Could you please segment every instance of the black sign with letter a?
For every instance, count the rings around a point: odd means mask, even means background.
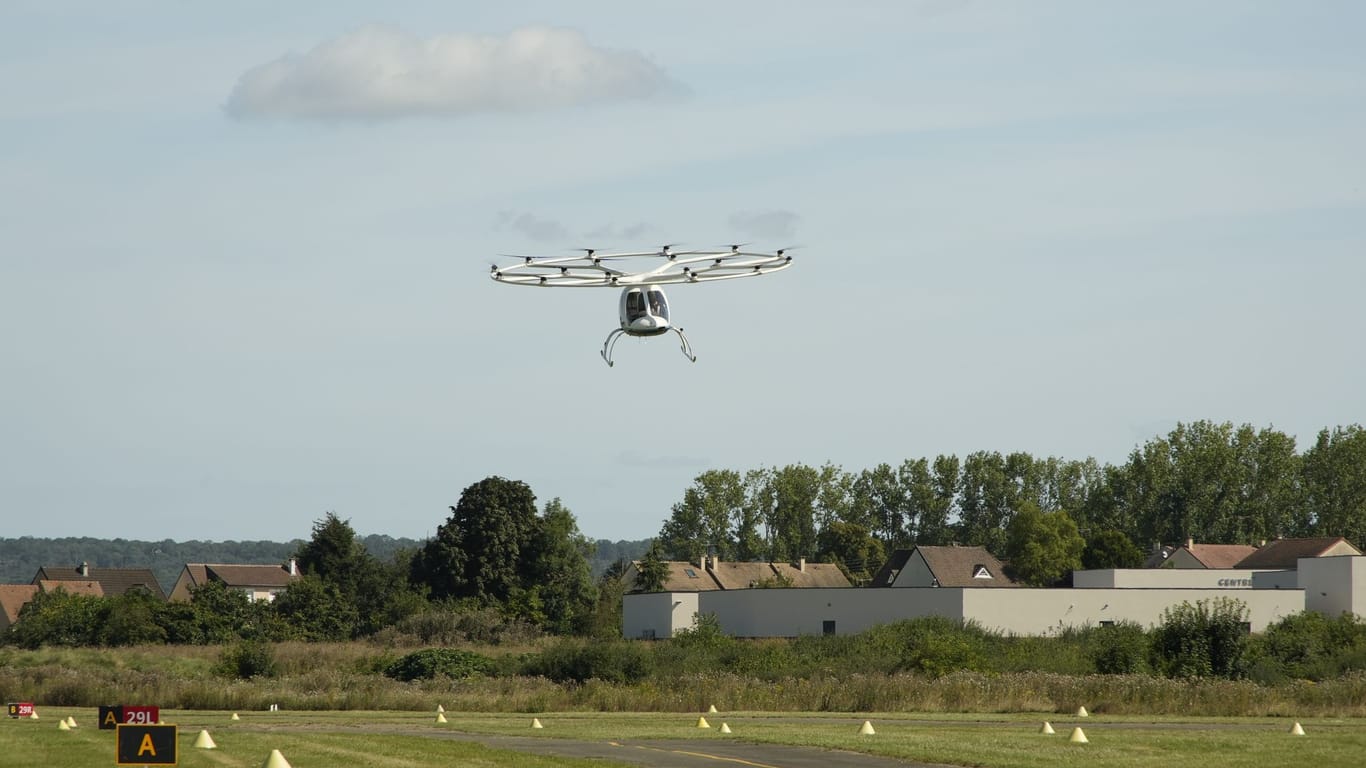
[[[116,765],[122,766],[127,765],[145,766],[150,765],[177,765],[178,725],[131,725],[119,724],[116,728],[116,740],[117,744]]]

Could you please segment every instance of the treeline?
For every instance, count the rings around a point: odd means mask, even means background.
[[[539,510],[532,490],[523,482],[491,477],[467,487],[434,537],[411,548],[397,548],[383,559],[372,552],[349,524],[330,512],[314,524],[311,538],[270,561],[295,558],[303,575],[271,601],[250,602],[244,593],[211,582],[194,590],[190,603],[166,603],[143,591],[104,597],[70,594],[59,588],[38,595],[23,608],[3,639],[16,645],[117,646],[151,643],[204,644],[231,642],[338,641],[370,636],[389,628],[434,640],[534,637],[540,633],[620,636],[621,585],[619,564],[599,580],[590,565],[596,546],[579,532],[574,515],[556,498]],[[618,543],[615,555],[629,546]]]
[[[1358,425],[1322,430],[1312,445],[1298,452],[1294,438],[1276,429],[1197,421],[1136,447],[1122,465],[991,451],[921,458],[851,472],[830,463],[817,467],[801,464],[744,471],[716,470],[701,473],[672,510],[657,539],[659,557],[695,560],[709,551],[724,559],[785,561],[801,556],[838,561],[855,575],[871,573],[893,549],[922,544],[980,545],[999,555],[1012,554],[1012,524],[1025,509],[1051,529],[1073,529],[1093,554],[1111,565],[1126,565],[1159,542],[1256,543],[1278,537],[1342,536],[1359,545],[1366,542],[1366,431]],[[1050,539],[1046,531],[1035,530],[1036,538]]]
[[[93,566],[123,568],[150,568],[165,592],[169,593],[185,563],[282,564],[299,548],[303,538],[280,542],[267,540],[217,541],[192,540],[179,542],[168,539],[160,541],[80,537],[40,538],[26,537],[0,538],[0,584],[29,583],[41,566],[76,565],[87,561]],[[601,575],[614,561],[638,559],[648,549],[649,541],[612,540],[597,540],[590,565],[594,575]],[[401,550],[414,550],[422,544],[420,540],[370,533],[358,539],[367,552],[382,560],[388,560]]]

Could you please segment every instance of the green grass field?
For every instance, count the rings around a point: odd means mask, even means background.
[[[737,712],[704,715],[712,728],[697,728],[698,715],[655,713],[544,713],[537,716],[545,728],[531,729],[531,715],[447,712],[445,724],[437,724],[435,710],[427,712],[245,712],[234,722],[228,712],[162,711],[163,720],[180,726],[179,765],[258,768],[276,748],[297,768],[324,766],[379,766],[383,768],[433,768],[454,765],[586,768],[603,762],[509,752],[462,741],[426,737],[443,731],[572,739],[601,742],[653,739],[688,740],[701,752],[718,739],[768,742],[868,752],[922,762],[1006,768],[1104,764],[1108,767],[1169,767],[1174,760],[1197,760],[1205,768],[1260,768],[1305,763],[1320,768],[1357,767],[1366,751],[1366,722],[1355,720],[1302,720],[1307,736],[1290,736],[1291,720],[1263,718],[1170,718],[1102,717],[1053,719],[1056,736],[1037,733],[1046,716],[1000,715],[821,714]],[[97,731],[94,709],[42,707],[40,721],[0,719],[0,763],[6,765],[82,768],[115,764],[113,731]],[[201,728],[209,731],[219,748],[207,751],[190,747]],[[1082,725],[1090,743],[1082,745],[1067,741],[1074,724]],[[57,721],[69,715],[80,725],[73,731],[59,731]],[[878,733],[859,735],[863,720],[870,720]],[[734,731],[729,736],[718,732],[723,721]]]

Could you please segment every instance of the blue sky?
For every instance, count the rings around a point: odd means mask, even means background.
[[[922,2],[829,3],[330,3],[6,2],[0,17],[0,535],[239,539],[303,537],[330,510],[364,533],[429,536],[467,485],[493,474],[527,481],[542,501],[559,496],[592,538],[651,537],[699,471],[832,462],[854,471],[885,461],[987,449],[1120,462],[1136,444],[1197,418],[1277,427],[1307,445],[1320,428],[1363,422],[1366,249],[1366,7],[1354,2]],[[672,288],[673,311],[700,358],[688,364],[671,339],[623,340],[610,370],[597,353],[615,322],[615,292],[498,286],[486,274],[498,253],[564,254],[573,248],[711,247],[738,240],[768,249],[800,244],[793,269],[761,279]]]

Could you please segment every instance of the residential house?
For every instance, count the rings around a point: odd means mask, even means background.
[[[37,594],[39,587],[31,584],[23,585],[4,584],[0,586],[0,632],[4,632],[18,620],[19,613],[23,606]]]
[[[982,546],[918,546],[909,550],[901,549],[896,551],[870,581],[869,587],[894,587],[905,588],[920,587],[1007,588],[1020,586],[1005,573],[1003,564]]]
[[[1294,570],[1301,558],[1314,558],[1336,556],[1360,556],[1364,554],[1343,537],[1321,537],[1319,538],[1284,538],[1269,542],[1249,553],[1236,564],[1237,568],[1260,570]]]
[[[112,568],[94,567],[85,562],[77,566],[41,566],[31,583],[36,585],[43,581],[64,582],[97,582],[104,596],[118,596],[135,589],[145,590],[164,602],[166,595],[150,568]]]
[[[1220,569],[1245,568],[1240,562],[1257,550],[1256,546],[1237,544],[1205,544],[1197,543],[1188,538],[1182,546],[1162,547],[1145,563],[1145,567],[1152,568],[1179,569]]]
[[[227,588],[245,593],[250,601],[262,600],[270,602],[300,576],[296,560],[291,559],[283,565],[263,564],[226,564],[186,563],[173,587],[169,600],[189,602],[195,588],[214,581],[224,584]]]

